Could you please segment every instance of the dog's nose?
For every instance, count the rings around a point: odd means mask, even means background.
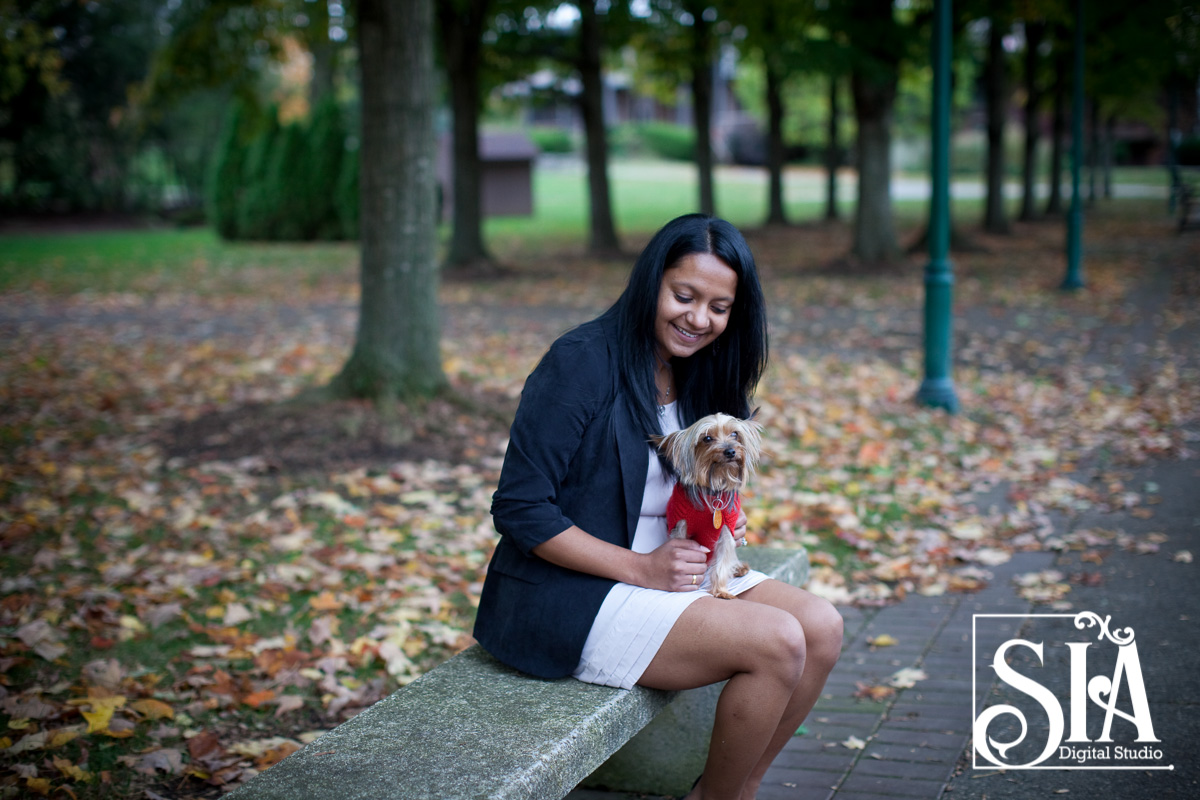
[[[736,459],[737,453],[735,448],[731,447],[727,447],[724,451],[724,455],[725,455],[727,459],[732,460]]]

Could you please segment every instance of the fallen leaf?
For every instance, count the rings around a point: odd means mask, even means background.
[[[90,782],[94,776],[91,773],[79,767],[75,763],[60,757],[54,757],[52,760],[53,766],[65,777],[77,782]]]
[[[248,694],[242,698],[242,703],[253,708],[257,708],[265,703],[272,701],[276,696],[274,691],[270,689],[265,689]]]
[[[39,778],[26,778],[26,784],[27,788],[36,793],[43,796],[48,796],[52,784],[48,778]]]
[[[889,681],[889,684],[897,688],[911,688],[919,681],[928,679],[928,675],[922,670],[918,668],[905,668],[896,672]]]
[[[341,610],[345,604],[340,601],[329,591],[325,591],[309,599],[309,604],[315,611],[334,611]]]
[[[840,744],[845,747],[854,750],[861,750],[865,748],[866,742],[858,737],[852,735]]]
[[[44,659],[48,661],[53,661],[67,652],[67,647],[61,642],[65,637],[44,619],[39,619],[24,625],[16,630],[16,636],[28,647]]]
[[[235,602],[227,605],[224,611],[224,616],[222,624],[227,627],[235,627],[255,618],[255,616],[245,605]]]
[[[173,719],[175,713],[173,708],[168,704],[162,701],[150,698],[136,700],[130,704],[130,708],[145,718],[152,720],[165,719]]]
[[[119,758],[122,763],[145,775],[154,775],[160,772],[170,775],[180,775],[183,771],[182,752],[177,749],[169,748],[160,748],[143,754],[131,756],[123,756]]]
[[[854,697],[861,699],[865,699],[874,702],[880,702],[894,696],[896,692],[895,688],[891,686],[879,685],[874,685],[863,682],[858,682]]]
[[[297,695],[289,694],[285,694],[276,698],[275,702],[277,706],[275,716],[279,717],[289,712],[297,710],[304,707],[304,702],[303,698]]]
[[[966,520],[955,524],[951,527],[950,532],[953,537],[960,540],[975,541],[985,538],[986,530],[982,524],[977,520]]]
[[[881,634],[881,635],[868,639],[868,644],[873,647],[888,647],[898,644],[898,640],[888,634]]]

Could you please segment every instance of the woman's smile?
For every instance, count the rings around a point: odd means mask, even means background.
[[[717,256],[703,253],[684,256],[664,272],[660,290],[655,327],[655,333],[660,355],[664,361],[674,357],[688,357],[715,341],[727,328],[737,288],[737,273]]]

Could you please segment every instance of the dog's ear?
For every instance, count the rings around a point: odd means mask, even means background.
[[[660,458],[669,469],[674,471],[679,462],[678,449],[681,445],[684,431],[678,431],[665,435],[650,435],[649,440]]]

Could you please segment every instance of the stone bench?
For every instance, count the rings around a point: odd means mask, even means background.
[[[230,800],[325,798],[387,800],[449,800],[484,798],[543,800],[562,798],[578,785],[655,794],[685,794],[703,769],[719,685],[674,694],[637,687],[630,691],[586,684],[570,678],[551,681],[535,679],[503,666],[476,644],[311,743],[226,796]],[[744,548],[742,560],[774,577],[799,587],[808,577],[808,560],[803,550]]]

